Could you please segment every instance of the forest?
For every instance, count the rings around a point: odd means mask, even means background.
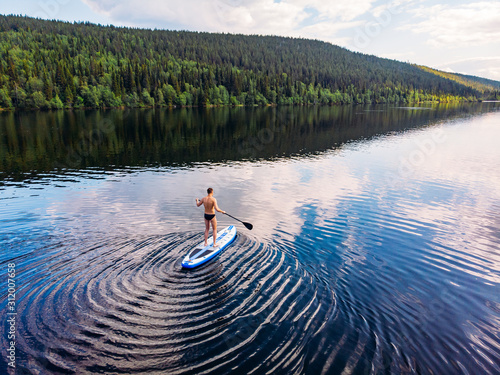
[[[0,16],[0,109],[43,109],[177,106],[244,106],[382,103],[402,103],[475,101],[500,97],[498,82],[468,76],[460,78],[424,67],[354,52],[322,41],[272,36],[242,35],[142,29],[43,20],[14,15]]]

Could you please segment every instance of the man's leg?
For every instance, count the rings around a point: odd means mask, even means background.
[[[205,224],[206,226],[204,238],[205,240],[204,246],[207,246],[208,237],[209,233],[210,225],[210,221],[209,221],[205,219]]]
[[[217,234],[217,220],[215,216],[211,221],[212,221],[213,235],[214,241],[213,246],[215,247],[219,246],[216,244]]]

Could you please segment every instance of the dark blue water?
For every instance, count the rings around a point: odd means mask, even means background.
[[[1,372],[35,374],[118,374],[287,373],[326,374],[500,374],[500,104],[479,105],[417,108],[391,108],[385,107],[226,109],[202,111],[63,112],[2,114],[0,118],[2,181],[0,188],[0,236],[2,345]],[[255,226],[252,232],[226,216],[218,215],[219,227],[236,223],[239,233],[235,243],[207,265],[195,270],[183,270],[180,264],[186,253],[203,239],[202,210],[193,203],[213,186],[220,208]],[[15,372],[8,369],[9,311],[15,312]],[[15,304],[8,305],[8,265],[15,269]]]

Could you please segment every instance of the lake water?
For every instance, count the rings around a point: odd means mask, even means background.
[[[0,307],[2,322],[0,373],[14,373],[8,366],[9,331],[13,325],[16,373],[43,374],[61,373],[194,374],[212,373],[283,374],[500,374],[500,102],[453,106],[415,107],[335,107],[77,111],[0,113]],[[237,241],[203,268],[183,270],[180,262],[190,248],[203,240],[203,211],[194,204],[211,185],[222,210],[254,225],[253,231],[219,213],[219,227],[237,224]],[[8,269],[15,270],[15,299],[8,297]],[[14,325],[7,320],[15,313]]]

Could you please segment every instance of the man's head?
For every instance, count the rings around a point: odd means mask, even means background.
[[[212,194],[213,193],[213,189],[212,188],[208,188],[207,191],[208,194]]]

